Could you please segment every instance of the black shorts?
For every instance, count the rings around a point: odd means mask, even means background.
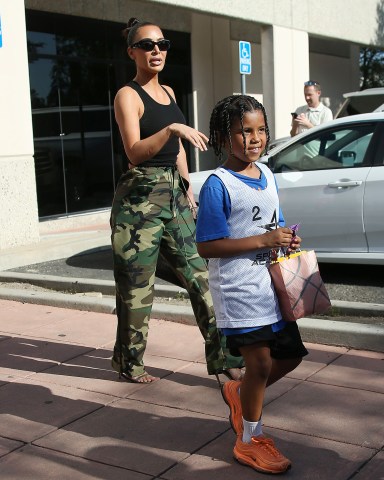
[[[230,335],[226,337],[226,344],[232,356],[241,356],[239,349],[244,346],[251,345],[260,342],[268,342],[270,349],[272,358],[279,359],[290,359],[303,357],[309,353],[304,345],[296,322],[287,322],[286,326],[277,332],[273,332],[271,325],[267,325],[257,330],[242,334]]]

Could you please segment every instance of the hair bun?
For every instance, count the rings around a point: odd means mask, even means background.
[[[133,17],[129,19],[127,23],[127,29],[129,29],[136,25],[136,24],[140,23],[138,19],[134,17]]]

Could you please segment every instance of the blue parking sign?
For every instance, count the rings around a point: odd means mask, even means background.
[[[2,34],[1,19],[1,15],[0,17],[0,49],[2,46]]]
[[[251,47],[250,42],[244,41],[240,41],[239,44],[239,60],[240,74],[251,74]]]

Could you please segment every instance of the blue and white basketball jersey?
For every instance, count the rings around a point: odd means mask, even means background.
[[[230,258],[210,258],[209,263],[209,284],[213,299],[217,322],[219,328],[236,328],[269,325],[281,320],[281,314],[268,270],[270,259],[270,248],[256,250]],[[263,190],[258,190],[250,187],[223,168],[217,168],[213,174],[218,176],[228,191],[231,201],[231,214],[228,220],[228,224],[231,238],[237,239],[262,234],[277,228],[279,219],[279,200],[274,178],[272,173],[266,165],[256,164],[267,178],[267,187]]]

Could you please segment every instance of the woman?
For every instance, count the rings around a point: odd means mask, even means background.
[[[186,125],[183,114],[176,104],[172,89],[159,83],[158,75],[163,70],[170,42],[164,38],[161,29],[152,23],[130,19],[126,33],[128,56],[136,63],[136,77],[117,92],[114,104],[116,118],[130,166],[129,170],[120,178],[116,191],[111,214],[112,243],[116,286],[116,308],[118,323],[112,366],[126,380],[137,383],[149,383],[159,379],[147,373],[144,367],[143,358],[147,342],[148,326],[153,300],[155,273],[159,252],[169,264],[176,276],[188,291],[199,328],[204,338],[208,374],[225,373],[232,378],[241,377],[242,360],[224,354],[221,345],[225,345],[225,338],[221,337],[217,329],[211,299],[208,288],[206,264],[197,253],[194,237],[195,227],[192,212],[195,206],[191,189],[185,151],[180,139],[187,140],[195,147],[205,152],[208,139],[204,134]]]

